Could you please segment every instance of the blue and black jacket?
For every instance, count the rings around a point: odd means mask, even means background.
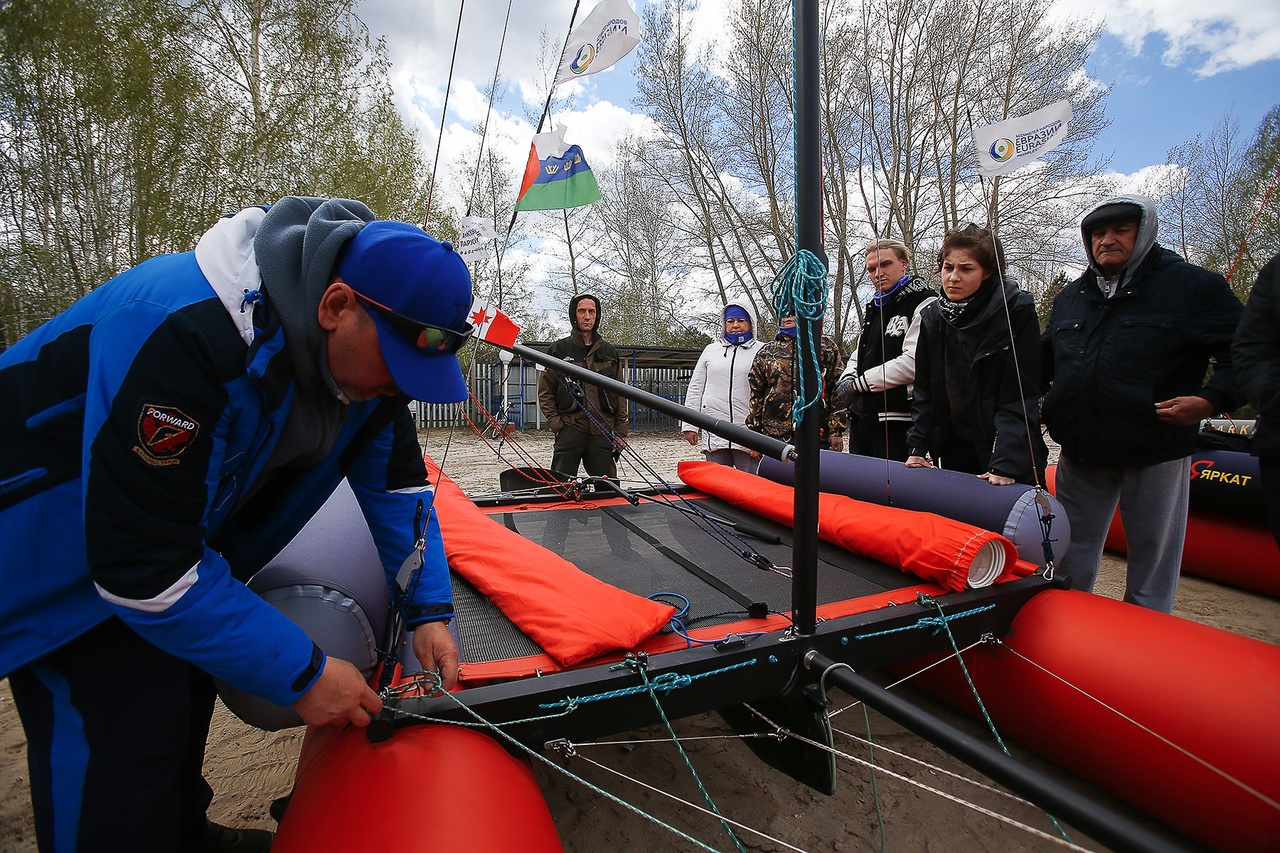
[[[419,499],[429,511],[432,497],[406,400],[387,398],[343,406],[324,453],[305,462],[278,458],[277,443],[301,393],[268,289],[265,295],[240,284],[259,280],[251,243],[263,209],[225,221],[212,249],[153,258],[107,282],[0,355],[0,572],[0,677],[116,615],[150,642],[234,686],[283,705],[294,703],[314,682],[324,667],[324,655],[301,630],[242,583],[286,545],[346,476],[361,504],[390,579],[413,548]],[[405,609],[410,627],[453,615],[447,567],[434,513],[428,513],[424,569]]]

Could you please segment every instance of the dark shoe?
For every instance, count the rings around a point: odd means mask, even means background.
[[[275,799],[269,808],[269,814],[277,823],[281,822],[289,803],[292,793],[290,793]]]
[[[203,837],[191,853],[267,853],[272,846],[274,834],[266,830],[256,829],[235,829],[219,825],[207,820]]]

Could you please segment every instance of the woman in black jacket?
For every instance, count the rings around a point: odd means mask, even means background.
[[[939,257],[943,296],[924,310],[916,358],[917,373],[912,408],[912,426],[907,437],[908,467],[938,467],[972,473],[994,485],[1042,483],[1048,451],[1041,435],[1037,406],[1040,368],[1040,332],[1033,297],[1004,276],[1005,260],[1002,246],[990,231],[971,225],[947,233]]]

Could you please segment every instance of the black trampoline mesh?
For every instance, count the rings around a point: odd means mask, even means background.
[[[673,501],[674,506],[650,502],[593,509],[570,508],[510,513],[496,511],[490,515],[530,540],[562,556],[596,578],[646,598],[666,592],[661,600],[682,608],[681,596],[689,602],[684,624],[690,628],[734,622],[745,617],[747,603],[764,602],[771,611],[790,612],[791,580],[740,558],[739,552],[754,549],[779,566],[791,566],[791,530],[754,517],[714,498],[691,501]],[[463,662],[482,662],[537,654],[542,650],[465,580],[453,575],[457,635]],[[912,585],[919,581],[900,571],[819,542],[818,604],[862,597]],[[742,521],[783,537],[779,545],[744,536],[740,539],[721,525],[691,517],[693,506],[722,519]],[[573,591],[565,590],[565,623],[574,619]],[[706,529],[723,531],[718,535],[709,534]]]

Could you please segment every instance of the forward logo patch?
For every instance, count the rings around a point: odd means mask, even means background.
[[[195,441],[200,429],[199,424],[176,407],[145,403],[141,409],[138,421],[138,443],[132,450],[149,465],[160,467],[178,464],[182,453]]]

